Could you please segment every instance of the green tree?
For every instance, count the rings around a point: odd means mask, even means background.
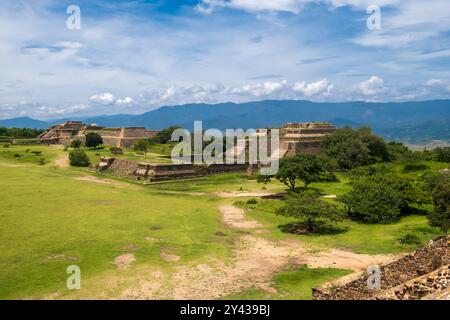
[[[381,180],[377,180],[372,177],[364,177],[352,183],[352,190],[338,199],[347,206],[349,216],[356,220],[368,223],[391,223],[397,221],[400,217],[402,201],[402,195],[398,190]]]
[[[441,162],[445,162],[450,163],[450,147],[446,147],[442,148],[436,148],[434,152],[435,152],[435,157],[437,161]]]
[[[442,181],[437,184],[433,191],[433,201],[434,207],[433,211],[429,213],[428,218],[429,225],[431,226],[440,228],[442,231],[447,232],[450,228],[450,182],[447,178],[447,181]]]
[[[133,145],[133,149],[136,151],[140,151],[144,153],[145,156],[147,154],[150,145],[149,145],[148,141],[144,140],[137,140]]]
[[[388,161],[389,159],[388,147],[384,139],[379,136],[373,134],[370,128],[366,127],[358,129],[358,133],[361,138],[362,142],[366,144],[370,152],[370,156],[374,159],[380,161]]]
[[[402,143],[400,142],[392,141],[387,144],[387,150],[389,159],[392,161],[398,160],[400,158],[405,154],[409,152],[410,152],[409,148]]]
[[[150,139],[149,138],[149,142],[154,143],[166,144],[166,143],[171,141],[171,137],[173,132],[177,129],[182,128],[178,126],[171,126],[171,127],[163,129],[164,130],[159,131],[155,137]]]
[[[366,165],[378,161],[388,161],[389,159],[388,147],[384,140],[380,137],[372,133],[371,129],[367,127],[363,127],[357,130],[353,130],[351,127],[346,127],[335,131],[334,133],[324,138],[321,143],[322,148],[328,156],[336,160],[339,167],[343,169],[351,169],[360,166]]]
[[[82,143],[80,140],[73,140],[70,145],[71,148],[78,149],[81,147]]]
[[[336,223],[342,221],[345,217],[345,213],[343,209],[335,203],[332,203],[321,199],[309,194],[305,195],[298,195],[295,197],[287,200],[286,205],[278,209],[276,213],[282,216],[292,217],[301,219],[306,223],[308,232],[314,232],[317,226],[319,221],[330,222]]]
[[[80,150],[74,150],[69,152],[69,162],[71,166],[80,167],[86,167],[90,165],[90,161],[87,155],[84,151]]]
[[[422,189],[426,191],[431,195],[432,195],[434,190],[439,184],[443,183],[450,182],[450,175],[449,173],[441,172],[430,170],[423,172],[423,174],[419,177],[419,182],[421,183]]]
[[[103,144],[103,140],[101,136],[97,133],[95,132],[91,132],[85,135],[85,146],[89,148],[96,148],[100,145]]]
[[[324,164],[317,156],[308,154],[299,154],[294,157],[285,158],[281,160],[279,170],[275,177],[277,179],[289,187],[291,191],[295,191],[296,186],[298,181],[302,181],[306,190],[312,182],[321,181],[328,173]]]

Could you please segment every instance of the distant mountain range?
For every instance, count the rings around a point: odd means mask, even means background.
[[[0,126],[45,128],[52,124],[61,123],[67,120],[81,120],[87,123],[94,123],[105,126],[142,126],[153,129],[161,129],[173,125],[178,125],[192,130],[194,120],[203,120],[203,128],[254,128],[278,126],[286,122],[328,121],[340,127],[348,125],[355,127],[366,125],[372,127],[374,131],[388,139],[393,139],[413,143],[425,143],[436,140],[450,141],[450,100],[440,100],[416,102],[388,103],[353,102],[333,103],[320,103],[298,100],[267,100],[247,103],[189,104],[177,106],[167,106],[139,115],[121,115],[86,117],[77,117],[47,121],[41,121],[28,118],[17,118],[5,120],[0,120]]]

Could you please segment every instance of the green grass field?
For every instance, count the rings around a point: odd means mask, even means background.
[[[233,191],[281,192],[286,186],[274,181],[265,186],[240,174],[224,174],[191,181],[181,181],[145,186],[121,181],[100,183],[78,179],[84,177],[94,177],[87,169],[56,166],[54,161],[67,154],[62,148],[43,146],[14,146],[4,147],[0,145],[0,299],[40,298],[58,291],[60,298],[109,297],[137,281],[133,275],[147,268],[159,268],[170,274],[178,266],[209,263],[214,258],[228,263],[233,256],[234,240],[243,233],[223,226],[218,208],[222,204],[230,204],[239,199],[222,199],[211,193]],[[248,214],[247,218],[256,220],[263,224],[262,228],[271,232],[259,236],[269,239],[299,239],[313,248],[347,248],[359,253],[395,253],[413,250],[416,246],[402,245],[396,239],[407,233],[416,234],[423,243],[439,235],[438,230],[428,227],[425,215],[407,216],[394,225],[364,225],[349,221],[343,222],[348,231],[335,235],[298,236],[281,232],[279,226],[295,221],[273,214],[281,200],[259,200],[256,206],[245,205],[244,198],[238,205],[245,208]],[[228,298],[309,299],[312,286],[348,273],[345,269],[309,269],[304,267],[297,270],[281,270],[271,281],[280,294],[268,294],[255,289],[237,293]],[[83,289],[75,294],[65,288],[67,266],[72,264],[80,265],[83,276]],[[326,194],[343,194],[349,189],[347,176],[341,174],[339,183],[322,183],[311,186]],[[135,255],[136,261],[127,273],[119,271],[112,262],[116,256],[130,252]],[[171,263],[160,258],[161,251],[179,256],[180,260]],[[108,279],[125,279],[118,288],[108,292]],[[98,160],[99,156],[108,154],[108,150],[90,150],[89,155],[92,161]],[[166,191],[206,193],[199,195],[172,193]],[[159,239],[150,242],[145,238]]]
[[[296,270],[286,271],[277,274],[272,280],[272,286],[277,290],[276,294],[268,293],[260,289],[255,288],[236,294],[224,297],[224,299],[237,300],[275,300],[279,299],[288,300],[311,300],[311,288],[315,287],[321,284],[346,275],[352,272],[351,270],[328,268],[319,268],[311,269],[306,266],[302,266]]]

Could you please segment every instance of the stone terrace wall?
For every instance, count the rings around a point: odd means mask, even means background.
[[[396,261],[380,267],[381,273],[381,291],[390,289],[403,284],[411,280],[432,272],[446,265],[449,265],[449,260],[448,249],[450,241],[450,236],[446,236],[435,241],[432,244],[418,250]],[[317,300],[363,300],[370,299],[381,292],[379,291],[369,290],[367,286],[368,274],[337,288],[321,287],[313,289],[313,298]]]
[[[108,164],[102,168],[107,170],[109,171],[114,175],[121,178],[132,179],[134,179],[134,173],[137,170],[138,166],[137,162],[129,160],[114,158],[103,158],[100,164],[104,163]]]
[[[129,179],[150,182],[192,178],[221,173],[242,172],[247,172],[249,166],[245,164],[221,164],[201,165],[201,166],[190,164],[154,164],[115,158],[109,158],[103,157],[97,167],[97,169],[102,171],[106,170],[116,176]]]

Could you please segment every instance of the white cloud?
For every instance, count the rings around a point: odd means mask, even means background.
[[[358,86],[363,95],[370,96],[376,95],[385,91],[386,89],[384,85],[384,80],[376,76],[372,76],[371,78],[365,81],[361,82]]]
[[[426,82],[426,86],[436,88],[439,90],[443,90],[447,92],[450,92],[450,84],[449,84],[445,82],[440,79],[431,79]]]
[[[116,98],[113,94],[109,93],[101,93],[103,94],[99,94],[91,96],[89,99],[92,102],[104,105],[111,105],[115,103],[116,102]]]
[[[327,79],[323,79],[316,82],[308,83],[304,82],[298,82],[294,85],[293,89],[294,91],[299,92],[308,97],[310,97],[317,94],[325,92],[328,93],[333,89],[334,85],[330,84],[328,80]]]
[[[450,27],[450,13],[448,0],[430,0],[426,1],[418,0],[410,0],[406,1],[399,1],[395,3],[395,11],[391,12],[387,12],[381,8],[382,30],[368,30],[364,33],[353,40],[354,43],[365,46],[392,47],[396,48],[405,47],[409,45],[423,41],[428,41],[438,36],[443,32],[447,32]],[[448,52],[441,52],[446,56],[448,56]],[[432,55],[427,58],[433,58]]]
[[[359,8],[366,8],[370,5],[374,4],[373,0],[202,0],[197,6],[198,11],[208,14],[212,13],[216,9],[225,7],[242,10],[253,12],[289,12],[294,14],[298,14],[306,4],[315,3],[319,3],[328,5],[331,7],[336,7],[349,6]],[[375,4],[380,5],[378,6],[391,5],[396,3],[400,0],[378,0]]]
[[[116,105],[123,106],[130,106],[135,104],[136,102],[133,98],[126,96],[128,97],[126,97],[122,99],[117,99],[115,102]]]
[[[428,86],[432,86],[441,85],[443,84],[442,80],[438,79],[431,79],[427,81],[426,84]]]
[[[170,98],[174,96],[176,91],[174,86],[170,86],[164,93],[160,98],[161,101],[166,101],[170,99]]]
[[[266,96],[281,90],[287,86],[287,82],[288,81],[284,80],[280,82],[266,82],[262,83],[245,85],[241,87],[231,89],[231,93],[235,94],[244,95],[251,95],[257,97]]]

